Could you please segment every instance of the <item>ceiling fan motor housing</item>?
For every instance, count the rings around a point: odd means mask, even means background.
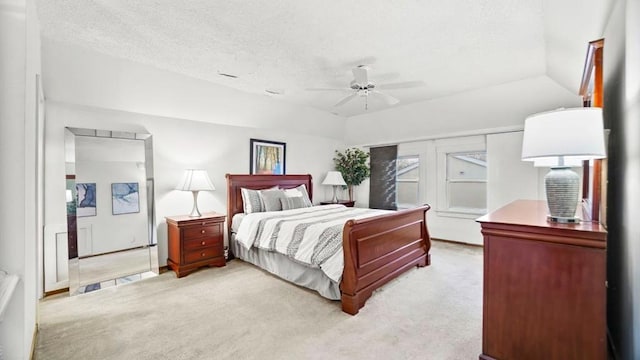
[[[375,84],[374,84],[370,82],[364,86],[363,86],[359,84],[354,80],[352,80],[350,84],[350,88],[354,90],[371,90],[375,88]]]

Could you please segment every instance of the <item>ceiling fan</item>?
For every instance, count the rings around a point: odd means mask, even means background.
[[[368,73],[370,69],[367,65],[360,65],[355,68],[351,69],[355,80],[351,80],[349,88],[310,88],[305,90],[312,91],[351,91],[352,93],[338,101],[334,106],[337,107],[341,106],[358,96],[365,97],[365,109],[368,109],[368,97],[371,95],[376,96],[384,100],[389,105],[394,105],[400,102],[398,99],[390,95],[378,91],[378,89],[395,89],[419,87],[426,84],[422,81],[415,81],[381,84],[377,85],[369,80]]]

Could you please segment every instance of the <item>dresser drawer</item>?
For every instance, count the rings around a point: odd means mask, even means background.
[[[188,250],[199,249],[209,247],[220,247],[223,241],[223,237],[220,235],[206,238],[193,239],[185,240],[183,244],[184,250]]]
[[[205,248],[185,251],[184,257],[185,263],[190,263],[208,260],[209,259],[220,256],[223,256],[223,250],[219,247],[209,247]]]
[[[185,228],[183,231],[183,239],[186,240],[196,239],[210,237],[222,234],[222,224],[211,224],[213,225],[201,226],[197,226]]]

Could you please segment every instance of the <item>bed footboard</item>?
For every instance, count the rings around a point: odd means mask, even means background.
[[[430,264],[429,252],[431,244],[426,222],[426,213],[430,208],[429,204],[414,209],[398,211],[396,213],[358,220],[349,220],[345,225],[343,235],[344,261],[344,270],[342,280],[340,285],[342,306],[343,311],[352,315],[357,314],[374,290],[401,274],[413,266],[425,266]]]

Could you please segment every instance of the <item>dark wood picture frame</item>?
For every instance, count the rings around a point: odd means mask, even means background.
[[[250,141],[250,175],[258,174],[285,175],[286,173],[286,143],[267,140],[255,139],[251,138]]]
[[[582,199],[583,211],[590,221],[606,223],[606,203],[602,201],[603,197],[603,193],[606,193],[606,178],[603,179],[607,172],[602,169],[606,166],[606,160],[600,160],[584,161],[583,166],[583,186]],[[583,97],[583,107],[603,107],[603,53],[604,39],[600,39],[589,42],[588,46],[579,93]]]

